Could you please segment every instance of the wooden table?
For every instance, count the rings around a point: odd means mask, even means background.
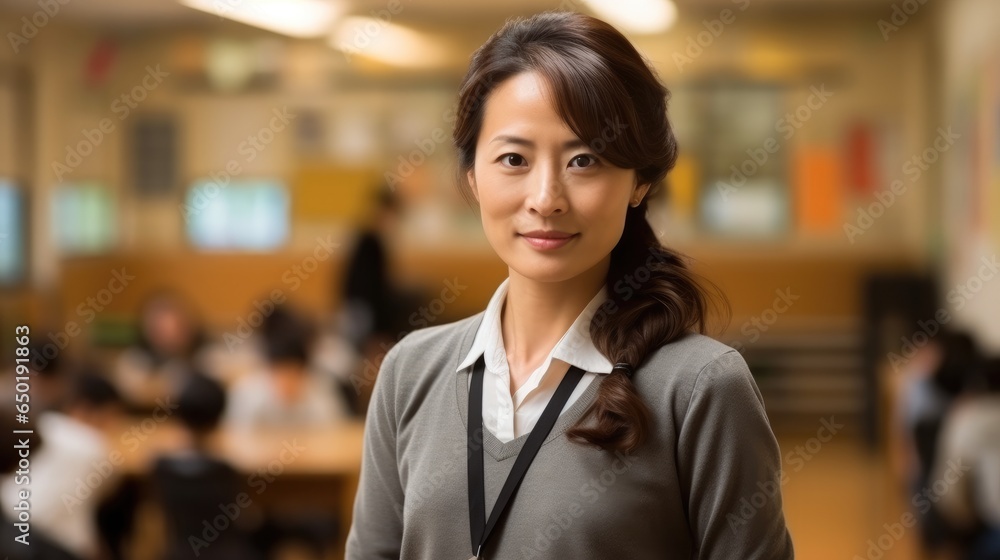
[[[250,430],[223,429],[210,439],[209,448],[246,476],[249,484],[261,492],[251,492],[254,503],[265,506],[272,511],[325,511],[336,515],[343,525],[337,549],[342,554],[351,518],[361,465],[364,428],[363,422],[354,421],[343,424],[314,430],[290,430],[284,429]],[[185,443],[184,431],[170,420],[158,423],[147,418],[131,419],[111,431],[109,438],[114,447],[108,458],[119,474],[147,481],[155,459],[164,453],[181,449]]]
[[[364,423],[357,421],[351,421],[343,424],[311,430],[268,429],[262,430],[223,429],[209,439],[209,448],[239,471],[250,474],[277,462],[281,464],[283,473],[302,475],[326,475],[330,476],[357,475],[360,470],[363,443]],[[156,458],[161,454],[180,449],[186,442],[181,428],[169,420],[162,423],[149,422],[150,418],[128,421],[121,429],[112,430],[111,441],[113,449],[108,459],[124,473],[141,474],[148,472]]]

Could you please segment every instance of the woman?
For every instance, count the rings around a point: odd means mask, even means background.
[[[609,558],[788,559],[794,555],[782,512],[779,450],[766,418],[761,396],[740,353],[703,335],[708,298],[678,255],[662,247],[645,219],[647,196],[673,166],[678,151],[666,113],[667,91],[632,45],[607,23],[576,13],[547,13],[509,22],[476,52],[461,87],[454,136],[459,158],[460,184],[479,207],[487,238],[510,271],[485,310],[465,320],[415,331],[404,338],[385,355],[368,412],[362,471],[347,548],[348,559],[539,558],[605,559]]]

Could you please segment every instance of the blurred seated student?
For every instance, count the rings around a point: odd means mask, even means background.
[[[45,343],[41,338],[32,339],[27,348],[27,363],[17,364],[11,359],[8,364],[0,364],[0,375],[6,375],[6,379],[13,380],[15,376],[27,375],[31,376],[29,393],[30,410],[33,416],[46,411],[58,408],[65,397],[66,388],[64,371],[66,366],[60,350],[51,342]],[[0,384],[0,399],[13,405],[16,392],[16,383],[12,382]],[[17,367],[22,365],[28,368],[28,373],[18,372]],[[39,332],[50,332],[42,330]]]
[[[339,398],[347,408],[349,414],[360,420],[364,417],[358,403],[359,393],[357,388],[358,378],[355,373],[359,367],[361,357],[351,342],[343,333],[335,321],[329,321],[315,330],[309,349],[309,370],[318,375],[318,382],[332,386],[339,392]],[[262,323],[247,336],[245,331],[228,332],[223,335],[217,351],[213,353],[211,363],[215,372],[213,376],[229,387],[235,384],[248,373],[268,370],[269,364],[267,353],[267,334],[286,320],[288,310],[282,304],[276,307],[255,306],[254,310],[264,315]],[[271,294],[265,294],[261,299],[269,298]]]
[[[933,481],[943,480],[950,488],[939,497],[937,508],[948,523],[966,536],[966,552],[963,560],[1000,560],[1000,357],[983,361],[980,371],[978,391],[957,403],[949,413],[944,424],[933,472]]]
[[[10,514],[20,501],[19,495],[16,501],[9,504],[0,498],[0,555],[9,560],[72,560],[76,558],[41,535],[35,534],[30,530],[30,519],[28,520],[27,537],[18,525],[18,518]],[[18,471],[23,452],[29,454],[24,458],[31,462],[44,446],[44,442],[37,433],[25,436],[19,435],[14,436],[15,442],[0,448],[0,476],[4,477],[13,476]],[[0,429],[6,434],[13,434],[15,430],[25,429],[24,425],[16,423],[13,415],[3,415],[0,419]],[[26,503],[30,509],[31,491],[31,478],[30,473],[21,481],[26,484],[20,489],[28,492]],[[28,437],[27,450],[17,448],[17,438]]]
[[[260,333],[266,361],[264,367],[241,378],[231,387],[225,421],[227,425],[237,428],[265,428],[270,427],[313,428],[330,426],[349,417],[349,410],[339,390],[329,378],[317,373],[310,367],[315,331],[310,322],[287,306],[278,306],[264,321],[260,328]]]
[[[140,484],[133,477],[125,477],[113,484],[111,490],[103,494],[97,508],[97,524],[102,543],[110,555],[110,560],[125,560],[127,542],[132,533],[134,515],[140,500]],[[63,357],[59,351],[53,352],[50,345],[39,342],[29,346],[30,365],[32,378],[30,392],[32,413],[38,415],[50,411],[57,412],[65,408],[74,368]],[[104,373],[95,369],[77,368],[76,373],[88,373],[104,377]]]
[[[242,478],[229,464],[209,451],[210,437],[218,425],[226,405],[226,392],[218,382],[196,371],[188,376],[178,396],[175,414],[183,428],[185,441],[179,449],[156,460],[153,470],[153,478],[158,500],[163,509],[168,534],[166,560],[250,560],[263,558],[252,543],[252,513],[247,510],[249,499]],[[231,516],[223,530],[214,526],[207,535],[205,521],[210,525],[220,513]]]
[[[252,500],[259,492],[248,487],[247,479],[212,451],[212,437],[216,432],[227,402],[225,390],[218,382],[202,374],[194,373],[180,392],[176,414],[185,432],[185,442],[175,451],[156,460],[153,471],[156,489],[166,517],[169,538],[167,560],[252,560],[275,557],[274,552],[291,543],[302,543],[321,558],[335,539],[340,523],[323,512],[305,511],[290,516],[287,512],[279,515],[257,506]],[[209,534],[211,541],[206,538],[205,520],[215,519],[221,512],[232,517],[229,528]]]
[[[31,483],[31,538],[39,536],[52,543],[54,557],[87,560],[97,557],[100,547],[96,519],[101,497],[114,491],[118,476],[109,458],[111,449],[106,434],[120,423],[122,410],[120,397],[113,385],[96,369],[87,366],[71,377],[65,402],[61,409],[42,413],[38,416],[36,432],[46,444],[32,456],[30,468]],[[0,491],[8,515],[21,487],[13,477],[4,480]]]
[[[358,420],[363,420],[364,415],[361,400],[361,382],[366,380],[356,374],[364,365],[362,356],[357,349],[342,333],[336,325],[329,325],[325,328],[320,330],[313,347],[310,367],[339,388],[340,395],[350,414]]]
[[[60,409],[65,399],[68,388],[66,382],[69,366],[61,355],[61,351],[53,351],[53,347],[34,339],[29,347],[29,365],[32,377],[30,389],[31,399],[31,411],[37,414],[43,412]]]
[[[3,557],[18,560],[36,557],[31,555],[36,549],[38,541],[29,534],[27,538],[27,545],[22,542],[25,538],[21,530],[16,526],[18,511],[13,509],[21,501],[19,496],[14,496],[14,503],[8,503],[4,495],[0,500],[0,553]],[[0,477],[14,476],[22,459],[17,437],[27,437],[27,460],[32,461],[44,444],[38,435],[23,436],[14,434],[14,430],[21,430],[27,427],[17,423],[13,415],[5,414],[0,417],[0,428],[5,435],[4,445],[0,446]],[[20,480],[26,484],[19,489],[29,492],[27,498],[30,500],[30,476]],[[14,402],[6,397],[3,401],[4,405]],[[7,440],[14,440],[10,444]]]
[[[899,440],[903,448],[903,474],[908,484],[906,495],[922,492],[932,482],[931,473],[937,453],[941,427],[953,405],[966,389],[981,357],[977,343],[968,332],[943,329],[915,354],[904,366],[898,402],[897,421],[900,426]],[[950,530],[935,508],[921,508],[916,511],[923,547],[929,551],[937,551],[950,540]]]
[[[156,406],[156,400],[176,394],[184,380],[183,376],[191,367],[200,366],[206,348],[205,339],[194,313],[180,297],[168,291],[159,291],[150,295],[140,307],[137,343],[122,353],[116,365],[116,380],[119,387],[130,402],[142,408]]]

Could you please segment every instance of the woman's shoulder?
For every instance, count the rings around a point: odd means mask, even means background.
[[[754,385],[749,369],[742,355],[735,348],[708,336],[697,333],[688,333],[652,351],[634,375],[634,379],[642,393],[649,396],[658,396],[663,400],[686,404],[695,392],[719,390],[741,386]]]
[[[486,311],[481,311],[471,316],[450,322],[419,328],[409,332],[398,341],[396,345],[400,347],[402,352],[419,352],[440,348],[449,343],[462,344],[469,336],[468,341],[471,346],[471,337]],[[447,346],[448,350],[454,352],[459,350],[454,346]]]
[[[442,372],[449,368],[454,369],[464,353],[469,349],[477,327],[482,318],[484,310],[471,316],[451,322],[421,328],[411,331],[397,341],[384,355],[382,369],[389,371],[394,383],[413,383],[426,376]]]
[[[722,342],[704,334],[690,332],[658,348],[649,354],[642,367],[651,367],[655,369],[672,368],[682,369],[685,371],[698,373],[707,366],[723,361],[731,362],[733,361],[742,362],[742,355],[734,348]]]

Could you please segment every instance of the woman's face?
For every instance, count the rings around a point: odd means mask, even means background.
[[[636,171],[613,166],[592,148],[614,141],[615,130],[610,127],[600,140],[578,138],[557,113],[545,79],[535,72],[525,72],[513,76],[497,86],[488,98],[478,139],[473,169],[468,172],[469,183],[480,206],[485,233],[491,245],[503,261],[518,274],[538,281],[557,282],[573,278],[605,261],[622,235],[628,204],[646,194],[649,185],[636,187]],[[560,239],[543,239],[546,234]]]

